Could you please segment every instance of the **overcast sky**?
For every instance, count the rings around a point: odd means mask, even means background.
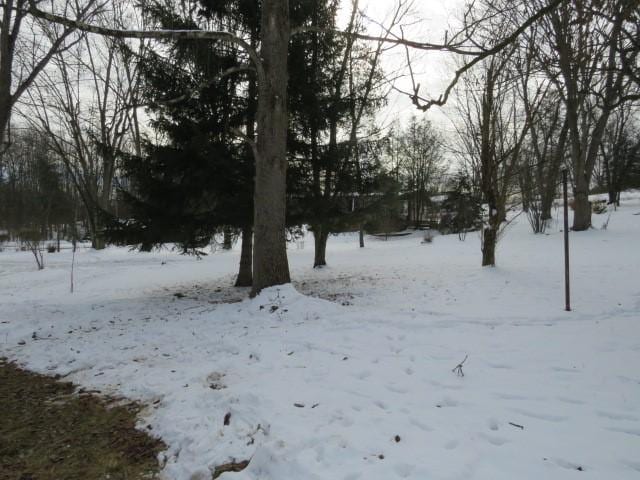
[[[464,4],[464,0],[413,0],[412,14],[405,23],[416,23],[405,29],[405,37],[421,41],[443,42],[446,31],[455,31]],[[436,52],[416,52],[411,53],[413,69],[418,82],[421,86],[421,95],[428,97],[437,97],[444,89],[452,77],[453,67],[453,60],[450,55]],[[360,7],[373,21],[370,27],[372,34],[380,33],[380,27],[375,27],[375,22],[384,24],[396,7],[396,0],[360,0]],[[383,123],[387,123],[396,116],[403,123],[412,115],[421,116],[425,114],[417,110],[406,95],[395,93],[390,98],[389,106],[379,120]],[[440,109],[434,108],[425,115],[448,134],[453,130],[449,117],[454,115],[451,106]],[[406,54],[404,48],[399,47],[387,55],[384,65],[387,70],[394,70],[406,64]],[[345,24],[350,13],[351,0],[343,0],[344,5],[341,14],[342,20]],[[411,91],[411,82],[408,78],[397,82],[397,86],[406,91]]]

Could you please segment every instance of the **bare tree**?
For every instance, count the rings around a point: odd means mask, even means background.
[[[634,116],[634,111],[628,108],[621,108],[613,114],[607,127],[600,148],[600,153],[596,167],[600,172],[600,185],[605,188],[608,194],[608,202],[616,206],[620,206],[620,194],[623,189],[633,186],[633,179],[635,171],[640,171],[640,129]]]
[[[0,156],[10,142],[9,133],[11,113],[17,102],[40,74],[54,55],[70,45],[66,40],[75,29],[72,24],[61,28],[36,18],[29,17],[26,8],[29,0],[5,0],[0,6],[2,16],[0,22]],[[96,0],[89,0],[82,7],[76,8],[77,4],[66,0],[61,7],[65,11],[79,19],[87,20],[99,10]],[[44,4],[44,0],[31,0],[33,5]]]
[[[539,49],[540,65],[546,69],[548,77],[554,82],[563,101],[568,123],[568,133],[574,193],[574,230],[585,230],[591,226],[591,206],[588,198],[594,169],[605,130],[610,117],[619,106],[636,97],[629,92],[630,78],[621,66],[620,43],[629,44],[624,35],[625,27],[638,6],[627,0],[611,0],[604,2],[587,1],[563,3],[541,23],[549,46]],[[540,8],[540,0],[528,3],[528,9]]]
[[[533,27],[524,37],[514,56],[513,64],[519,81],[518,90],[529,132],[523,148],[519,179],[523,206],[534,233],[544,233],[551,217],[551,210],[557,189],[560,171],[564,161],[569,125],[561,99],[553,84],[545,75],[541,75],[535,60],[537,55],[538,45],[543,41],[539,28]]]
[[[132,128],[131,104],[136,95],[138,81],[124,65],[127,61],[126,50],[115,40],[104,37],[93,37],[83,36],[73,47],[53,56],[51,67],[45,70],[28,93],[32,104],[24,113],[25,118],[46,133],[53,148],[63,160],[76,186],[86,211],[93,247],[100,250],[105,246],[102,231],[104,212],[110,212],[117,155],[123,150],[128,139],[132,139],[132,145],[138,142],[128,135],[136,130]]]
[[[466,77],[463,84],[466,90],[459,101],[459,110],[462,119],[458,131],[466,159],[471,165],[474,180],[479,187],[486,207],[486,218],[482,231],[482,266],[495,266],[495,251],[501,230],[506,220],[507,204],[514,190],[523,143],[528,131],[528,122],[520,120],[518,116],[519,106],[509,67],[514,48],[509,52],[495,56],[483,62],[480,72]]]
[[[412,117],[408,125],[399,138],[402,170],[404,179],[404,187],[407,195],[409,220],[413,221],[416,228],[420,228],[430,202],[430,196],[438,191],[445,171],[442,139],[431,123],[425,119],[421,120]]]

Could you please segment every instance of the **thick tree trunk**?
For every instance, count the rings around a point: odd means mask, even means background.
[[[572,230],[577,231],[583,231],[589,229],[591,225],[591,203],[589,202],[588,195],[585,191],[576,191],[574,194],[574,214]]]
[[[86,225],[88,229],[92,248],[96,250],[101,250],[105,248],[105,242],[103,234],[103,227],[100,221],[100,216],[98,207],[94,204],[90,205],[85,204],[85,209],[87,216],[86,221]]]
[[[252,286],[253,275],[252,274],[253,235],[253,231],[251,226],[244,226],[242,229],[242,237],[241,254],[239,270],[235,285],[237,287],[248,287]]]
[[[552,214],[551,212],[553,204],[553,195],[543,195],[541,202],[541,218],[544,222],[552,219]]]
[[[253,263],[254,272],[252,295],[256,295],[264,288],[290,282],[290,277],[286,249],[285,222],[286,196],[286,169],[287,165],[286,150],[288,119],[287,107],[288,59],[288,48],[290,33],[288,0],[263,0],[261,26],[262,42],[261,53],[264,76],[259,86],[258,110],[257,114],[258,130],[256,168],[256,178],[254,198],[254,219],[255,239]]]
[[[364,248],[365,247],[364,236],[364,231],[362,227],[361,227],[359,231],[359,244],[360,248]]]
[[[317,225],[313,226],[314,242],[314,268],[326,266],[326,247],[328,239],[328,229],[324,226]]]
[[[497,241],[497,230],[490,226],[484,228],[483,232],[482,243],[482,266],[495,266],[495,253]]]

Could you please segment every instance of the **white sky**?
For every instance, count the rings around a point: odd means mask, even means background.
[[[465,4],[463,0],[413,0],[412,13],[405,23],[412,24],[404,29],[406,38],[420,41],[443,42],[446,30],[450,33],[456,30],[457,21]],[[451,55],[437,52],[425,52],[413,51],[411,55],[416,82],[421,84],[421,96],[430,98],[439,96],[453,76],[453,59]],[[454,115],[451,106],[440,108],[435,107],[425,114],[416,109],[407,96],[393,92],[388,107],[380,119],[380,123],[386,123],[396,117],[402,122],[406,121],[411,115],[426,116],[446,134],[453,134],[453,127],[448,117]],[[398,0],[360,0],[360,8],[375,22],[384,24],[396,7]],[[384,65],[387,70],[394,70],[406,64],[405,48],[398,47],[386,55]],[[342,0],[344,4],[341,17],[346,24],[350,12],[351,0]],[[410,78],[398,80],[397,87],[405,91],[412,91]],[[381,31],[372,21],[371,33],[376,34]]]

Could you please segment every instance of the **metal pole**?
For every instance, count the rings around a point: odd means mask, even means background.
[[[564,244],[565,266],[565,311],[571,311],[570,302],[570,278],[569,255],[569,230],[568,207],[567,177],[567,170],[566,168],[562,170],[563,188],[564,212]]]

